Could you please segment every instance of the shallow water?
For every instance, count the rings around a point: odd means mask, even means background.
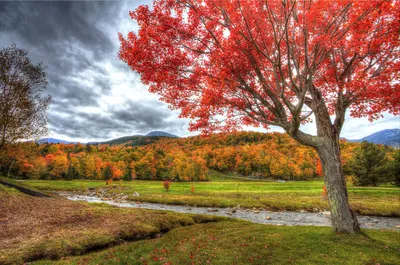
[[[231,208],[199,207],[176,205],[169,205],[153,203],[139,202],[130,202],[126,201],[122,202],[103,200],[99,197],[95,196],[78,195],[73,193],[58,193],[62,196],[74,201],[85,201],[91,203],[104,203],[119,207],[138,208],[158,210],[165,210],[183,213],[202,214],[221,216],[242,219],[256,223],[285,226],[331,226],[331,222],[329,213],[293,212],[286,211],[282,212],[260,211],[256,212],[249,209],[237,209],[234,213]],[[369,216],[357,216],[357,217],[362,228],[375,229],[395,229],[399,230],[400,222],[400,218]]]

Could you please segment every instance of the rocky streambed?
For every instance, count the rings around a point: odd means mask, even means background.
[[[244,209],[239,206],[232,208],[216,208],[198,207],[178,205],[168,205],[155,203],[137,202],[126,201],[127,197],[122,197],[115,200],[100,197],[94,193],[87,195],[76,194],[70,192],[66,193],[64,192],[58,194],[72,201],[85,201],[91,203],[104,203],[119,207],[138,208],[158,210],[165,210],[183,213],[204,214],[229,217],[242,219],[256,223],[283,226],[331,226],[330,213],[328,212],[315,213],[307,212],[293,212],[287,211],[275,212],[263,210],[252,209]],[[362,228],[377,229],[396,229],[400,231],[400,218],[369,216],[357,216],[357,217]]]

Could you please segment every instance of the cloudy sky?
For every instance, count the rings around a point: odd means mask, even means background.
[[[53,103],[48,112],[50,137],[80,141],[96,141],[110,139],[122,136],[147,133],[154,130],[161,130],[181,136],[194,135],[187,130],[189,120],[178,118],[179,112],[170,110],[166,104],[158,100],[157,95],[150,94],[140,81],[140,77],[116,57],[119,50],[118,31],[125,35],[130,31],[137,31],[137,24],[129,18],[128,12],[143,4],[151,4],[152,0],[135,0],[126,2],[114,1],[59,2],[61,1],[43,2],[32,1],[26,2],[16,2],[0,1],[0,48],[10,46],[14,43],[20,48],[26,49],[30,58],[37,63],[42,61],[47,68],[49,83],[47,92],[53,97]],[[371,124],[365,119],[353,119],[348,117],[341,136],[351,139],[363,137],[380,130],[390,128],[400,128],[400,118],[385,113],[384,118]],[[310,133],[314,133],[314,126],[310,124],[302,129]],[[271,130],[281,131],[277,127]]]

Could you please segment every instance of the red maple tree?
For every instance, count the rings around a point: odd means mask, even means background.
[[[368,117],[372,120],[380,117],[384,110],[397,115],[400,111],[400,95],[398,78],[400,62],[399,35],[400,1],[331,1],[197,0],[155,0],[152,9],[147,6],[141,6],[129,14],[138,23],[139,29],[137,33],[130,32],[127,37],[119,36],[121,43],[119,57],[141,75],[142,82],[148,85],[151,92],[156,93],[174,109],[181,109],[181,116],[191,118],[190,129],[207,133],[220,130],[238,130],[244,125],[261,126],[267,128],[271,125],[280,126],[292,137],[301,143],[315,148],[320,157],[327,187],[334,231],[354,233],[360,231],[357,219],[349,207],[347,191],[340,159],[339,137],[345,118],[346,109],[354,117]],[[301,131],[299,126],[312,120],[316,121],[317,135],[313,136]]]

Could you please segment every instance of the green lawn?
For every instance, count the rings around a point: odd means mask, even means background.
[[[400,246],[399,233],[392,231],[367,231],[362,235],[340,235],[332,234],[330,228],[312,227],[280,227],[256,224],[245,222],[228,222],[204,224],[174,229],[163,236],[157,239],[128,243],[99,252],[77,257],[71,257],[58,262],[50,261],[41,261],[35,264],[133,264],[281,264],[349,264],[354,265],[381,264],[399,264],[400,260],[399,250]]]
[[[321,196],[323,181],[304,181],[280,183],[276,182],[259,182],[239,181],[218,175],[213,177],[213,181],[192,183],[184,182],[173,182],[169,192],[165,192],[161,181],[142,181],[138,180],[126,182],[122,181],[114,182],[116,188],[110,189],[110,197],[113,194],[124,193],[128,195],[130,200],[171,204],[177,204],[220,207],[230,207],[238,205],[248,208],[254,207],[275,210],[299,210],[303,209],[308,211],[328,209],[327,200]],[[394,186],[372,187],[356,187],[348,184],[349,197],[352,208],[359,214],[384,216],[395,216],[400,217],[400,189]],[[90,188],[111,188],[103,181],[87,181],[83,180],[59,181],[26,180],[25,183],[38,189],[47,190],[70,191],[84,191]],[[140,198],[132,196],[135,191],[141,194]],[[190,191],[193,184],[195,190],[194,194]]]
[[[357,235],[333,234],[330,227],[291,227],[263,225],[217,217],[138,209],[117,208],[102,204],[93,205],[81,202],[74,202],[61,198],[41,198],[28,196],[10,188],[0,185],[0,264],[21,264],[26,261],[35,261],[31,264],[74,264],[78,265],[101,264],[280,264],[322,264],[381,265],[400,264],[400,232],[396,231],[363,230],[363,234]],[[186,183],[174,183],[170,193],[163,192],[161,182],[151,182],[135,181],[127,183],[121,183],[121,188],[110,189],[129,192],[136,190],[144,194],[146,185],[150,194],[157,192],[166,196],[173,194],[185,193],[190,184]],[[269,195],[277,191],[284,195],[285,185],[292,193],[301,188],[298,183],[264,183],[269,189],[259,183],[215,182],[215,186],[224,192],[230,188],[225,183],[243,185],[244,194],[257,193],[257,184]],[[103,182],[87,181],[42,181],[38,182],[30,181],[30,185],[48,189],[54,186],[63,189],[85,189],[89,187],[102,187]],[[208,193],[218,195],[218,189],[213,189],[210,183],[196,183]],[[309,194],[317,193],[320,182],[308,183]],[[384,192],[378,192],[376,198],[381,198]],[[300,190],[299,195],[307,192]],[[162,237],[160,232],[167,232]]]

